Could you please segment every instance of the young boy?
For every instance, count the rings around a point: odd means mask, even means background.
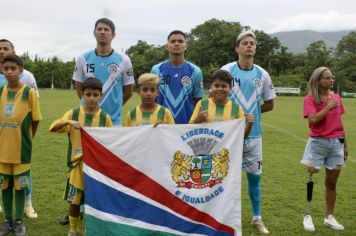
[[[85,103],[84,105],[70,110],[65,113],[62,118],[54,121],[51,125],[49,129],[50,132],[64,132],[69,134],[70,142],[68,150],[67,164],[69,168],[67,185],[64,199],[70,202],[69,219],[70,230],[67,236],[74,236],[79,235],[80,206],[84,201],[84,181],[82,155],[81,133],[80,130],[83,127],[112,127],[112,122],[110,116],[99,108],[99,102],[102,96],[102,85],[99,79],[89,78],[83,83],[82,91],[83,89],[83,96]]]
[[[32,139],[35,135],[39,122],[42,118],[38,99],[35,90],[20,82],[20,76],[23,70],[23,63],[20,57],[13,55],[7,55],[3,61],[3,72],[7,81],[7,85],[0,87],[0,181],[0,186],[2,190],[3,205],[5,212],[5,222],[0,228],[0,235],[5,235],[12,231],[18,236],[27,234],[25,226],[23,222],[25,197],[25,191],[29,186],[31,162]],[[13,223],[12,211],[13,197],[13,189],[15,189],[15,196],[16,214],[15,223]]]
[[[124,126],[136,126],[152,124],[156,125],[161,124],[174,124],[174,119],[170,111],[166,108],[156,103],[155,101],[159,93],[158,88],[159,79],[157,75],[148,73],[145,73],[140,76],[138,80],[138,86],[137,91],[141,98],[141,105],[137,106],[127,113]]]
[[[192,116],[189,123],[199,123],[229,120],[239,118],[243,118],[245,115],[246,121],[246,126],[244,136],[245,139],[250,132],[254,119],[253,114],[244,114],[242,107],[234,103],[230,100],[228,98],[232,85],[231,84],[233,79],[229,72],[222,70],[218,70],[212,75],[210,97],[208,100],[203,100],[198,102],[195,108]]]

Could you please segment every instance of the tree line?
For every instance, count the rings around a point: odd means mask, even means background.
[[[340,40],[336,47],[329,49],[324,41],[318,41],[309,45],[306,52],[295,54],[288,52],[288,48],[281,45],[280,41],[276,37],[272,37],[262,31],[254,31],[258,40],[257,45],[257,51],[255,59],[255,63],[260,65],[269,72],[276,87],[300,87],[304,92],[306,87],[307,81],[314,69],[320,66],[326,66],[331,68],[336,78],[337,89],[341,91],[356,92],[356,32],[351,32]],[[223,20],[211,19],[197,26],[187,33],[188,50],[186,54],[186,58],[200,67],[203,71],[205,87],[209,87],[210,77],[213,72],[228,62],[237,60],[234,48],[234,43],[238,34],[243,30],[249,30],[250,26],[244,26],[237,22],[228,22]],[[24,60],[25,68],[31,71],[35,75],[39,88],[50,88],[53,80],[54,88],[70,88],[72,83],[71,79],[75,64],[74,60],[66,62],[62,62],[56,57],[45,60],[36,58],[32,60],[27,53],[21,56]],[[133,66],[136,80],[140,74],[150,71],[153,65],[168,58],[168,56],[165,46],[157,46],[149,44],[145,41],[139,40],[136,44],[130,47],[126,52],[131,59]]]

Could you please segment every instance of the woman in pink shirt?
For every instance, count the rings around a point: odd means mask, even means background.
[[[335,78],[329,68],[325,67],[318,67],[311,75],[308,85],[308,93],[304,100],[304,117],[308,118],[310,134],[301,163],[307,165],[307,170],[309,174],[309,181],[307,184],[307,198],[308,202],[306,215],[304,216],[303,225],[305,230],[310,231],[315,231],[315,229],[310,212],[310,204],[312,197],[313,182],[312,177],[313,173],[317,173],[321,167],[325,166],[326,178],[325,176],[326,198],[327,212],[323,223],[335,230],[343,230],[344,226],[339,223],[333,216],[336,197],[336,186],[341,168],[345,163],[348,154],[344,130],[341,118],[345,111],[339,95],[332,92],[333,85]]]

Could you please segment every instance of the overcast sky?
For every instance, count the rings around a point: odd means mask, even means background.
[[[18,54],[28,51],[32,58],[36,53],[43,58],[56,56],[63,60],[71,60],[84,50],[95,47],[95,40],[92,33],[95,21],[102,17],[107,17],[113,20],[117,28],[117,36],[113,42],[113,47],[119,50],[125,50],[136,44],[138,40],[143,40],[150,44],[159,45],[165,44],[167,34],[174,29],[179,29],[187,33],[196,26],[210,19],[215,18],[221,20],[239,22],[245,26],[249,26],[253,29],[262,30],[268,33],[308,29],[322,31],[333,31],[349,29],[356,29],[356,0],[234,0],[182,0],[178,1],[164,0],[63,0],[56,1],[46,0],[19,0],[17,1],[3,1],[0,5],[0,38],[6,38],[12,41]]]

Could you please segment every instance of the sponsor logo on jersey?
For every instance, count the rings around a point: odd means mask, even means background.
[[[190,77],[186,76],[184,76],[181,80],[182,85],[184,86],[188,86],[192,84],[192,79]]]
[[[127,70],[126,74],[128,75],[126,76],[133,76],[134,75],[133,70],[133,68],[129,68],[131,69]]]

